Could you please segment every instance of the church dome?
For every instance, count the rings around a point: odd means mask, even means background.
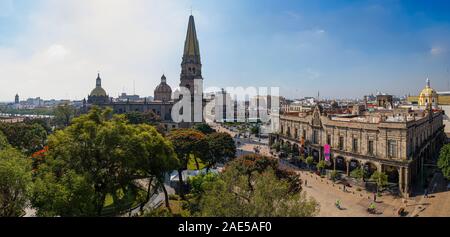
[[[425,106],[429,105],[436,106],[438,103],[438,94],[430,85],[430,81],[431,80],[427,79],[427,84],[425,88],[422,91],[419,96],[419,106]]]
[[[425,97],[436,96],[437,94],[437,93],[434,89],[430,87],[425,87],[427,88],[424,88],[420,94],[420,97]]]
[[[106,92],[102,87],[102,80],[99,73],[97,78],[96,81],[96,86],[92,91],[90,95],[92,97],[106,97],[108,96]]]
[[[101,87],[97,87],[91,92],[90,96],[104,97],[108,96],[107,95],[106,91],[102,88]]]
[[[161,78],[161,82],[156,88],[154,94],[154,99],[158,101],[167,101],[171,100],[172,93],[172,89],[171,88],[167,83],[165,75],[164,74]]]
[[[156,87],[155,92],[156,94],[156,92],[159,93],[172,93],[172,91],[171,87],[167,84],[162,84],[162,83]]]

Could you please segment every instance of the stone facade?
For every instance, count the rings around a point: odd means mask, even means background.
[[[443,111],[406,111],[396,115],[392,109],[390,115],[385,111],[378,113],[374,112],[370,113],[366,112],[361,115],[341,115],[323,112],[320,107],[316,107],[313,112],[284,115],[280,116],[280,133],[270,135],[270,143],[279,142],[289,144],[299,154],[303,151],[308,155],[312,155],[317,162],[324,159],[323,146],[328,143],[331,147],[331,161],[328,168],[341,170],[344,174],[349,175],[351,171],[359,167],[363,167],[370,174],[376,170],[384,172],[389,175],[390,182],[398,183],[399,192],[406,196],[411,192],[411,188],[420,181],[424,165],[438,152],[444,140]]]

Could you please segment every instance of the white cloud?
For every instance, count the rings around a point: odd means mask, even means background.
[[[434,56],[440,55],[446,52],[446,49],[442,47],[438,46],[433,46],[430,50],[430,54]]]
[[[188,2],[180,1],[134,0],[127,1],[118,0],[41,0],[39,6],[26,18],[29,22],[28,27],[22,31],[12,45],[0,47],[0,100],[12,101],[16,91],[23,97],[65,98],[78,99],[85,98],[94,86],[97,70],[102,73],[104,87],[112,97],[117,95],[125,86],[130,94],[134,80],[136,83],[137,93],[144,96],[152,95],[155,87],[159,82],[161,74],[165,72],[172,87],[178,86],[181,57],[188,18]]]

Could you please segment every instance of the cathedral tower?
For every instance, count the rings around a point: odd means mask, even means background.
[[[194,18],[191,14],[189,19],[188,28],[185,43],[183,56],[181,65],[180,86],[182,88],[186,88],[190,91],[191,95],[190,121],[186,121],[179,126],[182,127],[190,127],[195,123],[203,121],[203,86],[202,67],[200,53],[199,42],[197,36]],[[182,110],[182,113],[186,112],[186,110]]]
[[[181,80],[180,87],[184,87],[190,89],[192,94],[194,91],[194,79],[203,79],[202,74],[202,67],[200,53],[199,42],[197,36],[194,18],[191,14],[189,21],[187,33],[185,42],[184,51],[181,67],[182,67],[181,76]]]

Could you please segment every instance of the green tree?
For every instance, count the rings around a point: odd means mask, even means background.
[[[182,176],[182,172],[187,169],[188,164],[192,154],[193,155],[198,169],[199,167],[198,157],[204,157],[208,148],[208,144],[207,143],[204,134],[196,130],[192,129],[178,129],[170,132],[167,137],[172,143],[174,147],[175,151],[179,160],[179,166],[178,170],[179,180],[179,191],[180,195],[184,198],[184,182]]]
[[[141,173],[142,177],[140,178],[147,178],[148,180],[147,194],[145,203],[149,201],[150,199],[152,184],[155,183],[155,191],[162,190],[165,196],[165,202],[166,206],[170,211],[170,207],[168,193],[165,187],[164,182],[166,173],[176,170],[179,166],[179,161],[177,158],[172,144],[161,135],[154,127],[144,124],[138,126],[140,136],[143,150],[143,154],[137,157],[138,161],[135,168],[137,170]]]
[[[194,129],[203,133],[203,134],[207,135],[217,132],[212,128],[211,127],[211,126],[205,123],[199,123],[201,124],[196,124],[194,127]]]
[[[281,149],[281,144],[279,142],[275,142],[271,147],[271,149],[276,150],[274,151],[279,152]]]
[[[444,146],[441,149],[437,165],[438,165],[439,169],[441,169],[442,172],[445,178],[450,179],[450,144],[448,144]]]
[[[351,177],[356,179],[360,179],[364,180],[365,174],[365,172],[363,168],[357,168],[353,170],[350,174]]]
[[[285,180],[289,183],[292,191],[301,191],[301,181],[299,177],[295,172],[289,171],[285,169],[281,169],[277,160],[273,158],[265,156],[254,154],[249,154],[240,157],[234,160],[227,164],[226,169],[235,169],[241,174],[247,177],[248,186],[252,189],[252,181],[254,173],[262,173],[269,169],[274,170],[278,178]]]
[[[124,116],[113,116],[111,109],[102,110],[95,106],[89,113],[74,119],[70,126],[53,134],[49,138],[48,149],[44,163],[38,170],[36,174],[36,182],[41,184],[34,191],[34,205],[43,215],[80,216],[101,215],[107,195],[111,195],[115,203],[121,200],[120,193],[130,193],[134,188],[134,180],[152,175],[160,178],[162,170],[167,170],[175,159],[169,142],[165,141],[153,128],[147,125],[130,125]],[[55,189],[54,193],[60,193],[60,197],[69,197],[53,201],[52,195],[45,191],[47,189]],[[67,178],[66,174],[73,174]]]
[[[317,167],[317,170],[318,168],[321,173],[322,173],[323,169],[327,168],[326,167],[326,162],[324,160],[320,160],[322,161],[319,161],[316,167]]]
[[[135,111],[127,113],[125,115],[128,121],[132,124],[146,124],[155,125],[162,120],[161,119],[161,118],[152,111],[144,112]]]
[[[7,139],[9,144],[27,154],[30,155],[35,152],[42,149],[45,145],[47,140],[47,133],[45,129],[41,125],[37,123],[32,124],[20,123],[8,124],[4,123],[0,123],[0,131],[5,135]]]
[[[89,217],[99,215],[95,205],[96,197],[94,186],[89,180],[87,176],[78,174],[73,170],[67,170],[64,175],[60,175],[55,172],[42,172],[34,182],[32,199],[31,200],[32,205],[37,209],[37,216],[48,217],[62,216],[63,217]],[[46,169],[50,167],[41,166],[41,169]]]
[[[76,110],[73,106],[66,103],[56,107],[54,110],[54,123],[57,127],[62,128],[64,128],[70,125],[75,115]]]
[[[316,215],[318,211],[318,203],[311,199],[307,199],[304,193],[298,192],[293,192],[288,181],[278,178],[274,171],[270,168],[261,173],[257,172],[252,176],[251,187],[248,184],[246,175],[242,174],[236,169],[230,167],[222,174],[218,180],[207,182],[203,185],[204,194],[200,198],[198,209],[195,215],[207,217],[303,217]]]
[[[306,163],[308,166],[310,170],[311,168],[311,167],[314,163],[314,158],[312,156],[308,156],[306,159]]]
[[[229,159],[236,157],[236,147],[235,143],[233,139],[229,134],[225,133],[211,133],[206,136],[206,140],[208,144],[208,150],[205,156],[204,160],[207,164],[208,170],[214,167],[218,163],[223,163]]]
[[[251,126],[250,131],[251,134],[257,136],[259,136],[260,132],[260,125],[259,124]]]
[[[51,123],[50,119],[38,118],[25,118],[24,123],[29,125],[38,124],[42,126],[49,135],[52,131]]]
[[[377,193],[388,184],[388,178],[387,174],[383,173],[384,172],[375,171],[372,175],[370,179],[376,183],[377,185]]]
[[[282,145],[281,149],[284,153],[289,154],[293,153],[292,152],[292,149],[290,145],[286,143]]]
[[[13,148],[8,147],[0,150],[0,217],[18,217],[24,215],[24,210],[29,199],[30,190],[32,186],[31,164],[20,152]]]

